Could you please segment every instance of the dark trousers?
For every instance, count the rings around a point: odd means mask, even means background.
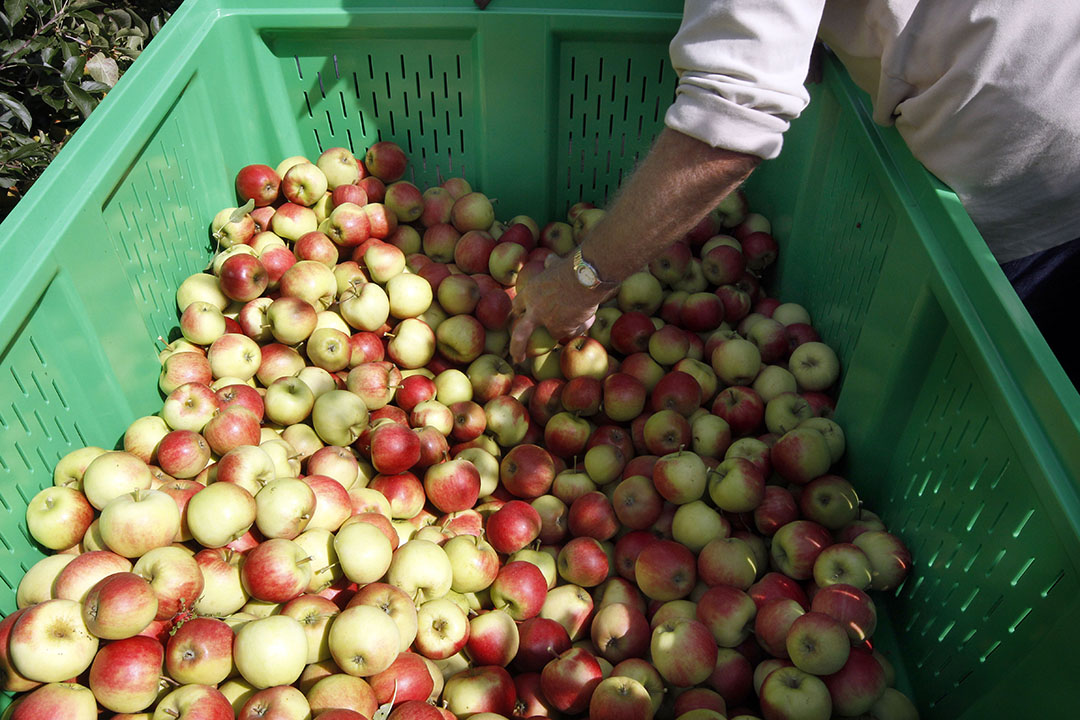
[[[1080,329],[1075,318],[1075,300],[1077,287],[1080,283],[1080,237],[1056,247],[1005,263],[1001,267],[1074,385],[1080,389]]]

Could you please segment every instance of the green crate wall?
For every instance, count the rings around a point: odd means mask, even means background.
[[[665,57],[682,6],[674,2],[533,3],[496,0],[482,13],[465,0],[416,1],[407,6],[312,2],[304,5],[189,0],[0,229],[3,354],[0,358],[0,581],[0,611],[11,612],[17,578],[42,554],[27,537],[21,517],[28,497],[51,481],[51,464],[83,443],[114,447],[129,421],[160,407],[156,337],[175,333],[174,292],[181,279],[205,267],[212,249],[207,226],[215,211],[233,203],[232,178],[239,167],[342,144],[360,152],[378,138],[399,141],[411,154],[410,179],[422,186],[457,173],[498,199],[499,217],[528,213],[542,221],[559,217],[578,198],[606,202],[658,132],[676,81]],[[806,114],[793,125],[782,157],[762,166],[747,187],[753,206],[770,216],[784,247],[774,277],[780,296],[807,305],[824,337],[839,350],[845,371],[837,412],[850,441],[845,471],[915,555],[909,580],[885,602],[879,645],[898,665],[904,687],[913,691],[925,718],[973,718],[1025,711],[1055,716],[1071,674],[1068,651],[1080,637],[1069,611],[1076,590],[1080,400],[1006,284],[955,198],[913,162],[894,132],[873,127],[861,96],[831,62]]]

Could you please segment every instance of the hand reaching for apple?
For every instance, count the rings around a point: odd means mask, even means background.
[[[556,262],[518,288],[513,304],[513,312],[517,317],[513,325],[510,349],[514,362],[521,362],[525,357],[527,341],[538,326],[545,326],[555,339],[578,336],[586,333],[594,320],[598,306],[605,298],[605,293],[583,287],[575,277],[569,260],[564,258]]]

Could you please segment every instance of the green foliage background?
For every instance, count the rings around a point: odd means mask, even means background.
[[[182,0],[0,0],[0,221],[9,213],[69,138],[178,7]]]

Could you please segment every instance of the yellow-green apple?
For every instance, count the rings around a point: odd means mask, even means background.
[[[207,385],[202,383],[188,383],[178,387],[165,398],[160,415],[169,428],[176,430],[190,430],[200,433],[207,423],[224,405],[220,396]]]
[[[860,534],[851,541],[864,552],[870,561],[872,576],[870,590],[890,590],[895,588],[906,578],[911,566],[911,555],[904,543],[896,536],[884,531],[868,531]]]
[[[417,622],[418,628],[414,647],[419,654],[434,661],[449,658],[463,649],[469,637],[470,628],[468,618],[463,610],[450,599],[440,598],[423,603],[417,611]]]
[[[539,617],[552,619],[561,624],[566,630],[572,641],[576,641],[587,635],[594,609],[594,601],[587,591],[580,586],[573,584],[564,584],[549,590]]]
[[[387,345],[387,353],[391,360],[399,367],[405,369],[413,369],[425,367],[434,356],[436,347],[435,333],[428,324],[418,318],[406,318],[395,327]]]
[[[107,550],[85,552],[73,557],[68,555],[69,560],[56,570],[55,575],[46,577],[45,564],[39,563],[42,567],[37,570],[42,573],[42,578],[32,578],[37,582],[48,579],[49,583],[49,591],[43,600],[52,597],[75,600],[81,603],[89,591],[98,581],[115,573],[128,572],[133,568],[131,562],[124,557]]]
[[[191,611],[197,598],[201,595],[204,587],[204,578],[192,553],[181,546],[177,545],[156,548],[146,553],[135,563],[132,572],[146,580],[158,598],[156,620],[168,620],[180,613]]]
[[[731,457],[720,462],[716,467],[709,470],[707,476],[709,495],[716,507],[727,512],[751,512],[760,505],[765,496],[765,477],[750,461],[740,457]]]
[[[294,345],[307,339],[315,329],[318,320],[316,308],[306,299],[299,297],[284,296],[273,300],[265,310],[265,323],[272,337],[280,343],[287,345]]]
[[[211,303],[224,312],[229,303],[229,299],[222,293],[216,276],[208,273],[196,273],[189,276],[182,281],[176,292],[176,299],[178,311],[182,313],[190,303],[199,300]]]
[[[399,248],[389,243],[374,241],[367,244],[364,249],[363,260],[363,265],[372,281],[384,286],[390,279],[399,274],[405,269],[406,265],[405,255]]]
[[[313,571],[306,590],[307,593],[319,593],[341,582],[343,575],[334,546],[334,533],[324,528],[309,528],[294,540],[304,551],[310,557]]]
[[[595,656],[585,649],[578,647],[573,647],[547,663],[541,672],[541,689],[552,705],[561,711],[572,714],[579,713],[587,709],[593,692],[602,680],[602,669]]]
[[[308,641],[307,654],[307,663],[311,664],[331,659],[328,642],[330,624],[339,612],[338,606],[332,601],[321,596],[304,594],[286,603],[281,610],[281,614],[296,619],[304,629]]]
[[[738,646],[749,637],[753,630],[757,608],[752,598],[740,589],[725,585],[717,585],[708,589],[697,601],[696,618],[710,629],[718,646],[734,648]]]
[[[552,494],[567,504],[571,504],[579,497],[588,492],[594,491],[598,488],[587,473],[571,470],[564,470],[557,474],[551,488]]]
[[[659,280],[646,270],[628,276],[620,285],[617,296],[617,305],[623,312],[638,311],[650,316],[658,310],[663,300],[663,288]]]
[[[643,440],[649,453],[660,456],[678,452],[692,443],[692,434],[690,422],[679,413],[673,410],[661,410],[648,416],[643,425]],[[680,497],[673,490],[673,496]],[[686,496],[685,492],[680,496]]]
[[[219,211],[211,221],[211,231],[213,239],[221,246],[226,248],[249,242],[254,235],[256,230],[253,218],[246,212],[241,211],[235,207],[227,207]]]
[[[343,673],[331,661],[332,669],[329,673],[313,682],[308,689],[304,687],[304,677],[301,678],[300,689],[305,692],[311,711],[316,717],[333,718],[335,713],[353,713],[353,715],[342,714],[337,720],[355,720],[356,715],[366,718],[374,717],[378,707],[374,694],[369,684],[362,678]]]
[[[374,582],[361,587],[349,601],[347,606],[364,605],[376,608],[390,617],[398,630],[399,643],[398,652],[406,651],[414,641],[418,631],[417,609],[413,599],[401,588],[382,582]]]
[[[321,262],[313,260],[300,260],[286,270],[279,280],[279,289],[283,297],[293,297],[305,300],[317,311],[325,310],[335,301],[337,294],[337,281],[331,269]]]
[[[453,572],[449,559],[441,546],[426,540],[410,540],[395,549],[389,568],[386,572],[386,582],[400,588],[409,596],[421,601],[443,597],[450,591],[453,578]]]
[[[380,579],[386,572],[390,565],[393,554],[391,543],[387,536],[374,525],[366,522],[357,522],[341,528],[337,533],[334,540],[334,548],[345,576],[355,583],[369,583]]]
[[[146,463],[133,454],[120,451],[111,451],[100,454],[87,465],[82,480],[82,490],[90,504],[98,510],[102,510],[108,502],[117,497],[136,490],[144,490],[150,488],[152,477]]]
[[[762,439],[753,437],[744,437],[734,440],[724,455],[724,459],[741,458],[750,461],[764,476],[772,472],[772,466],[770,460],[770,454],[771,446]]]
[[[476,281],[471,276],[464,274],[452,274],[443,280],[438,287],[436,298],[443,309],[451,315],[465,314],[472,313],[480,299],[480,290]],[[457,247],[461,247],[460,241]]]
[[[171,634],[166,645],[164,658],[166,670],[171,678],[182,684],[216,685],[226,679],[233,671],[233,654],[234,636],[233,629],[222,620],[206,617],[196,617],[183,622]]]
[[[568,380],[578,377],[591,377],[601,382],[608,374],[609,368],[608,353],[602,344],[588,336],[580,336],[570,340],[564,347],[559,359],[562,375]]]
[[[512,715],[516,700],[516,692],[513,680],[509,673],[501,666],[488,665],[466,669],[447,679],[443,693],[445,708],[458,717],[476,716],[482,713],[494,713],[498,716],[508,717]]]
[[[715,668],[717,656],[717,644],[709,628],[699,621],[686,618],[674,618],[654,627],[650,642],[650,653],[653,664],[667,683],[679,687],[688,687],[699,684],[709,677]]]
[[[347,448],[336,446],[325,446],[312,455],[307,462],[307,469],[309,473],[327,476],[337,481],[345,490],[349,490],[357,481],[359,474],[359,463],[355,454]]]
[[[872,717],[900,720],[915,720],[919,717],[917,708],[907,696],[892,687],[888,687],[873,705],[870,712]]]
[[[707,469],[703,460],[695,452],[680,450],[661,456],[653,468],[653,481],[656,491],[669,502],[680,505],[697,500],[703,496],[707,483],[706,477]]]
[[[510,390],[514,376],[513,369],[506,360],[499,356],[490,353],[482,355],[470,364],[467,369],[466,374],[473,389],[472,399],[481,404],[485,403],[495,397],[508,394]]]
[[[815,429],[822,433],[828,443],[833,463],[838,462],[844,454],[846,447],[846,441],[843,429],[834,421],[826,417],[815,416],[799,422],[799,427],[807,427]]]
[[[761,356],[757,346],[747,340],[736,337],[721,344],[714,349],[711,358],[711,365],[718,378],[727,385],[734,386],[746,386],[751,384],[758,374],[761,367]]]
[[[539,536],[542,523],[539,513],[529,504],[520,500],[511,500],[490,515],[487,521],[486,532],[488,540],[496,551],[507,554],[514,552],[528,545]]]
[[[769,432],[783,434],[798,427],[805,420],[813,417],[813,409],[807,400],[798,394],[785,392],[778,395],[769,400],[765,407],[764,419],[765,425]]]
[[[361,398],[369,411],[379,409],[386,406],[395,396],[396,390],[402,381],[401,372],[391,361],[372,361],[357,365],[350,370],[347,377],[346,386],[349,391]]]
[[[485,347],[485,330],[483,326],[475,317],[465,314],[451,315],[435,329],[437,348],[440,353],[452,362],[457,363],[470,363],[483,354]]]
[[[262,535],[268,538],[294,538],[306,528],[315,511],[316,505],[316,495],[308,484],[296,478],[275,478],[264,485],[255,495],[256,511],[256,525]]]
[[[390,313],[398,319],[415,318],[427,311],[433,301],[433,291],[430,283],[424,278],[418,275],[410,273],[399,273],[389,279],[386,283],[385,288],[388,298]]]
[[[870,560],[862,550],[853,544],[845,543],[836,543],[822,550],[815,561],[813,571],[813,577],[819,588],[840,584],[855,586],[861,590],[870,587],[872,570]]]
[[[314,511],[306,527],[307,530],[324,529],[331,532],[336,531],[351,514],[351,506],[348,493],[337,481],[330,477],[314,474],[308,474],[302,480],[312,491],[316,499]]]
[[[840,372],[840,364],[835,352],[825,343],[812,341],[801,344],[792,351],[788,363],[789,370],[794,375],[800,389],[806,391],[823,391],[833,386],[839,378]]]
[[[247,533],[255,522],[257,513],[257,504],[249,491],[239,483],[223,481],[219,480],[195,493],[188,501],[186,508],[187,526],[193,538],[201,545],[208,548],[218,548],[226,545]]]
[[[83,494],[73,487],[52,486],[41,490],[31,499],[26,508],[26,519],[28,530],[35,541],[52,550],[62,550],[74,546],[80,541],[94,519],[94,509]]]
[[[796,618],[790,627],[785,641],[788,654],[795,666],[808,673],[815,675],[828,675],[839,671],[847,661],[851,647],[847,633],[843,625],[836,619],[823,613],[811,611]]]
[[[464,593],[477,592],[490,586],[497,574],[500,564],[496,551],[489,542],[478,536],[468,535],[460,535],[449,539],[442,548],[450,561],[452,573],[451,589],[456,592]]]
[[[832,702],[827,688],[821,679],[796,667],[779,667],[768,674],[761,683],[759,694],[762,709],[765,717],[796,720],[826,720],[832,716]]]
[[[611,677],[624,677],[631,678],[639,682],[646,690],[650,698],[653,716],[658,712],[666,690],[664,681],[655,667],[645,660],[640,658],[630,658],[615,665],[611,673]]]
[[[132,572],[117,572],[102,578],[88,591],[82,601],[83,619],[91,633],[104,640],[113,640],[131,637],[141,632],[157,617],[158,599],[154,590],[146,579]]]
[[[12,627],[8,641],[8,653],[12,664],[18,673],[29,680],[45,683],[57,683],[79,675],[90,666],[99,646],[99,639],[90,633],[83,620],[81,604],[74,600],[57,598],[42,602],[26,609]]]
[[[280,685],[256,691],[245,701],[237,715],[238,720],[255,720],[268,717],[279,718],[283,720],[303,720],[311,717],[311,710],[308,701],[300,690],[294,687],[286,685]]]
[[[729,537],[718,537],[706,544],[699,552],[697,558],[698,577],[709,586],[726,585],[746,591],[756,580],[758,569],[756,560],[749,546],[742,539]]]
[[[463,233],[472,230],[488,230],[494,221],[494,210],[491,202],[484,194],[474,191],[466,194],[456,199],[451,209],[451,222],[458,231]]]
[[[292,166],[283,174],[280,186],[280,191],[290,202],[304,206],[314,205],[326,192],[328,188],[328,181],[326,176],[318,166],[309,162],[301,162]]]
[[[53,682],[39,687],[32,692],[17,700],[6,715],[11,720],[37,720],[41,718],[64,718],[64,720],[94,720],[98,715],[98,705],[91,689],[76,683]]]
[[[673,515],[671,532],[673,540],[686,546],[697,555],[713,539],[727,536],[730,532],[730,522],[704,501],[697,500],[679,506]]]
[[[732,441],[732,433],[730,425],[722,418],[711,413],[704,412],[691,421],[692,451],[700,456],[718,458],[723,456]]]
[[[651,635],[649,623],[642,611],[632,605],[618,602],[604,605],[598,609],[591,624],[590,634],[593,645],[601,656],[613,664],[632,657],[643,657],[649,648]]]
[[[221,311],[216,305],[203,301],[195,301],[187,306],[181,315],[180,322],[181,331],[184,338],[197,345],[208,346],[226,332],[226,321]],[[231,271],[235,266],[230,266]]]
[[[53,485],[58,486],[67,486],[82,491],[83,476],[87,467],[93,459],[105,453],[105,449],[95,446],[86,446],[71,451],[64,455],[56,464],[53,471]]]
[[[195,554],[194,558],[199,567],[204,579],[204,590],[196,600],[193,610],[198,614],[219,617],[223,617],[239,610],[249,599],[248,592],[244,589],[240,576],[240,566],[244,556],[227,548],[204,549]]]
[[[398,626],[389,615],[376,607],[368,605],[352,605],[335,617],[331,625],[328,641],[332,657],[342,670],[351,675],[359,677],[369,677],[388,668],[397,657],[401,641]]]
[[[690,349],[690,335],[677,325],[665,325],[648,337],[648,354],[659,365],[666,368],[673,366],[687,357]]]
[[[539,246],[548,248],[558,255],[564,256],[570,253],[576,245],[573,235],[572,228],[567,222],[554,221],[547,223],[539,232]]]
[[[250,621],[241,626],[237,632],[233,644],[233,654],[236,667],[243,678],[253,686],[260,689],[277,685],[287,685],[297,681],[306,664],[307,650],[307,638],[302,626],[294,618],[284,615],[273,615]]]
[[[457,244],[460,240],[462,234],[449,223],[436,223],[426,228],[422,237],[422,248],[423,254],[432,260],[431,264],[424,266],[422,274],[429,279],[434,287],[449,275],[449,271],[445,264],[453,262]]]
[[[323,173],[327,180],[328,187],[332,190],[342,186],[349,186],[356,182],[360,177],[359,169],[356,158],[348,148],[334,147],[323,151],[316,160],[316,165]]]
[[[650,720],[654,715],[652,700],[648,691],[637,679],[624,676],[611,676],[603,679],[595,688],[590,699],[588,714],[591,720]]]
[[[180,529],[180,510],[170,495],[157,490],[137,490],[113,498],[103,509],[99,518],[99,529],[103,540],[111,550],[124,557],[137,558],[153,549],[169,545]]]
[[[268,386],[275,380],[281,377],[297,375],[306,365],[303,357],[294,349],[286,345],[278,343],[271,343],[262,347],[262,362],[256,374],[256,378],[261,385]]]
[[[241,579],[247,592],[255,599],[281,603],[286,602],[298,596],[306,590],[313,571],[310,558],[302,547],[290,539],[280,538],[269,538],[247,552],[241,570]]]
[[[354,393],[347,390],[332,390],[318,397],[312,409],[311,419],[319,438],[328,445],[347,446],[356,440],[367,426],[368,410],[363,399]]]
[[[261,349],[256,342],[242,333],[226,333],[217,339],[207,350],[207,358],[214,378],[228,377],[246,381],[254,377],[262,362]]]
[[[662,602],[686,597],[693,588],[696,581],[696,559],[691,551],[684,546],[671,540],[660,540],[645,546],[638,555],[635,563],[634,574],[639,588],[648,598]]]

